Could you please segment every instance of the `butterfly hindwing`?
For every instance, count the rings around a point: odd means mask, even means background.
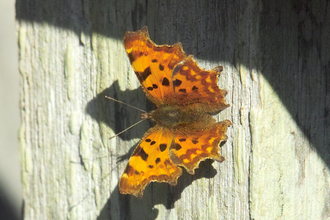
[[[227,129],[232,123],[228,120],[224,120],[226,121],[219,122],[210,127],[198,130],[193,131],[185,130],[179,130],[174,133],[175,138],[174,138],[170,148],[170,157],[173,162],[177,165],[185,167],[190,174],[194,174],[194,170],[198,168],[199,162],[209,158],[221,162],[225,159],[219,154],[219,145],[222,141],[226,141],[227,137],[226,133]]]
[[[121,194],[132,194],[138,197],[142,197],[144,188],[152,181],[163,182],[167,182],[172,185],[176,185],[177,179],[181,174],[182,170],[174,164],[172,162],[169,157],[169,149],[174,135],[168,130],[156,125],[156,126],[148,130],[146,134],[145,134],[133,153],[123,173],[119,183],[119,189]]]

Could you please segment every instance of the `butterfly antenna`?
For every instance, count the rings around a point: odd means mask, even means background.
[[[147,119],[148,118],[143,118],[143,119],[135,123],[122,131],[113,136],[109,138],[109,140],[123,133],[136,125]]]
[[[107,96],[104,97],[110,100],[112,100],[125,105],[138,110],[144,113],[148,113],[147,112],[134,106],[128,104],[115,99]]]
[[[149,116],[147,112],[134,106],[128,104],[123,102],[107,96],[104,97],[106,98],[125,105],[140,111],[142,112],[142,120],[141,120],[137,122],[120,132],[113,136],[109,138],[109,140],[125,132],[136,125],[149,118]]]

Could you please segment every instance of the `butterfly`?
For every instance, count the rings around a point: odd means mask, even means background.
[[[208,158],[221,162],[225,159],[219,153],[219,145],[226,142],[227,138],[226,132],[231,123],[228,119],[217,123],[211,115],[219,112],[229,106],[225,101],[226,91],[219,88],[217,84],[219,75],[223,68],[220,66],[208,71],[201,69],[193,59],[192,55],[186,56],[180,43],[172,45],[157,45],[150,40],[147,27],[143,27],[140,31],[132,32],[126,32],[124,39],[124,46],[130,62],[135,73],[147,98],[157,106],[156,110],[143,114],[142,118],[147,118],[156,123],[154,127],[150,128],[144,135],[132,155],[119,181],[119,190],[121,194],[131,194],[137,197],[142,198],[145,187],[151,182],[165,182],[176,186],[178,177],[182,174],[182,166],[189,173],[193,175],[200,162]]]

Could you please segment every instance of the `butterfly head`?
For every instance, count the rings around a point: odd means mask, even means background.
[[[150,113],[143,112],[141,115],[141,119],[150,119],[151,118]]]

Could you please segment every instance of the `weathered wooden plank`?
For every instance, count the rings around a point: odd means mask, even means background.
[[[19,133],[25,207],[24,214],[26,219],[228,219],[273,219],[278,218],[295,219],[302,216],[315,219],[330,217],[329,196],[329,74],[329,43],[329,6],[321,1],[313,3],[279,1],[275,3],[245,0],[235,1],[97,1],[27,1],[17,0],[18,43],[20,48],[21,106],[22,125]],[[135,145],[150,126],[147,122],[139,125],[116,139],[108,140],[110,136],[140,119],[140,113],[103,98],[108,95],[149,111],[153,106],[148,103],[131,68],[123,47],[122,38],[126,30],[136,30],[147,24],[151,38],[158,44],[171,44],[181,41],[186,52],[195,55],[202,67],[210,69],[218,65],[225,66],[218,85],[228,91],[227,101],[231,106],[220,114],[217,119],[230,119],[234,125],[228,131],[229,141],[221,148],[226,160],[222,164],[205,161],[194,176],[184,173],[176,187],[154,183],[147,187],[142,200],[129,196],[118,195],[118,180]]]

